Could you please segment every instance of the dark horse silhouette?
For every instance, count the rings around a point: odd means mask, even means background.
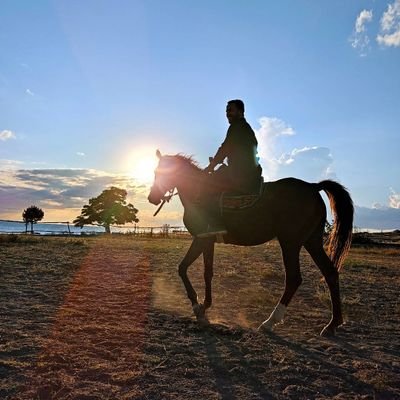
[[[228,231],[224,238],[225,243],[248,246],[262,244],[276,237],[281,246],[286,276],[284,293],[269,318],[260,325],[259,329],[271,330],[275,324],[283,321],[285,310],[302,281],[300,270],[299,257],[300,250],[304,246],[322,273],[329,288],[332,308],[332,316],[330,321],[321,332],[322,335],[334,335],[337,327],[343,323],[339,286],[339,270],[350,246],[351,240],[354,208],[350,195],[342,185],[331,180],[325,180],[318,183],[309,183],[293,178],[286,178],[274,182],[264,183],[262,194],[258,201],[250,208],[224,213],[223,217]],[[202,184],[207,177],[205,172],[189,157],[181,155],[163,155],[157,150],[159,162],[155,172],[155,179],[148,198],[151,203],[157,205],[176,188],[184,208],[184,223],[188,230],[194,237],[192,244],[179,266],[179,274],[182,279],[197,319],[201,322],[206,322],[205,311],[212,305],[211,283],[213,275],[213,262],[215,238],[197,238],[198,228],[203,219],[196,202],[200,193],[209,188]],[[199,303],[197,295],[187,275],[188,268],[202,253],[204,261],[205,296],[204,304]],[[320,194],[321,190],[326,191],[335,220],[330,234],[328,249],[330,257],[326,254],[323,245],[323,236],[326,219],[326,206]]]

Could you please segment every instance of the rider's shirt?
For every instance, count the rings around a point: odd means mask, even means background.
[[[232,122],[228,129],[225,140],[219,148],[214,158],[215,163],[222,163],[226,157],[230,173],[230,178],[236,187],[245,189],[249,180],[261,175],[261,168],[258,163],[257,148],[258,143],[253,130],[244,117]]]

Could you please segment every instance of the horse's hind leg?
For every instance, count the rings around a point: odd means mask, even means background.
[[[212,286],[213,270],[214,248],[214,239],[212,238],[205,246],[203,253],[204,265],[205,296],[204,302],[204,306],[205,310],[211,307],[212,301]]]
[[[339,275],[337,270],[323,248],[323,240],[322,231],[317,230],[304,246],[311,256],[313,260],[322,273],[328,286],[330,293],[332,308],[332,318],[328,325],[321,331],[321,335],[327,336],[334,335],[336,328],[342,324],[343,320],[341,306],[339,284]]]
[[[284,315],[287,307],[302,281],[300,270],[299,257],[301,245],[286,244],[282,241],[281,243],[283,259],[286,273],[285,284],[285,289],[280,301],[267,320],[260,325],[259,329],[266,330],[271,330],[277,324],[283,321]]]

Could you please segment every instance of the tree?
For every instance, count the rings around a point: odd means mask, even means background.
[[[110,228],[112,224],[122,225],[128,222],[140,222],[136,215],[139,211],[131,204],[126,204],[126,198],[127,194],[126,190],[120,189],[116,187],[112,187],[105,190],[97,197],[89,199],[89,204],[84,206],[81,211],[81,214],[73,221],[74,225],[81,228],[85,225],[92,224],[97,224],[103,226],[105,229],[106,233],[111,233]]]
[[[28,225],[30,222],[31,226],[31,234],[35,233],[34,232],[33,228],[33,224],[43,219],[44,215],[44,211],[36,206],[32,205],[23,211],[22,216],[24,221],[26,225],[26,233],[28,230]]]

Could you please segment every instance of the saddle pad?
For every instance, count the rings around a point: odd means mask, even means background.
[[[257,201],[261,196],[257,194],[239,195],[235,195],[235,196],[223,193],[221,196],[220,203],[222,209],[237,210],[252,207]]]

